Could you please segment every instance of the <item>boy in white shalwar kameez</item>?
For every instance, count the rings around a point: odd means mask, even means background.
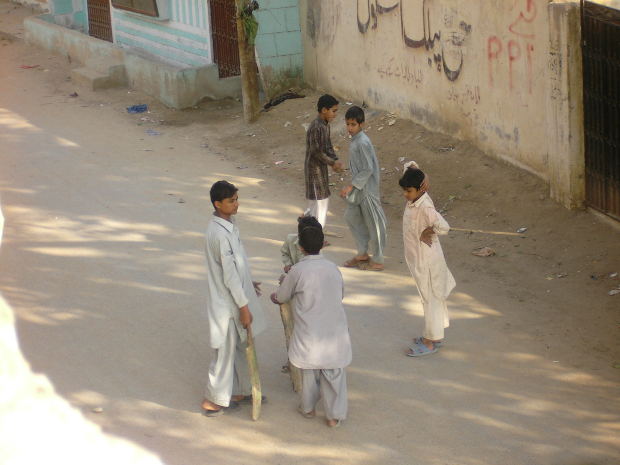
[[[444,337],[444,329],[449,326],[449,321],[446,300],[456,283],[447,265],[437,235],[446,235],[450,228],[447,222],[435,208],[430,196],[421,190],[425,174],[418,169],[414,161],[405,165],[405,171],[399,182],[404,191],[404,195],[407,200],[403,217],[403,237],[406,262],[415,281],[423,303],[425,327],[422,337],[417,337],[407,353],[408,356],[416,357],[435,353],[440,346]]]
[[[202,407],[206,416],[212,417],[222,415],[226,408],[235,408],[240,403],[251,403],[251,388],[245,351],[247,344],[247,335],[246,330],[251,324],[254,335],[265,330],[265,321],[260,303],[257,297],[260,293],[259,283],[252,281],[248,259],[233,217],[237,212],[239,206],[237,188],[226,181],[218,181],[211,188],[210,195],[215,211],[207,228],[205,249],[207,269],[207,316],[209,323],[210,343],[215,352],[210,366]]]
[[[337,266],[319,254],[323,244],[324,236],[320,227],[309,226],[302,229],[299,239],[299,244],[306,255],[303,259],[292,267],[282,282],[277,292],[271,295],[272,301],[277,304],[292,301],[294,328],[288,351],[290,362],[302,370],[302,387],[300,413],[307,418],[314,417],[317,403],[322,396],[328,426],[337,428],[347,415],[347,389],[345,368],[351,363],[352,355],[347,320],[342,302],[344,289],[342,276]]]

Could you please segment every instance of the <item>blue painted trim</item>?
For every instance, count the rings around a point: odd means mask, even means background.
[[[185,64],[189,67],[199,67],[206,66],[206,63],[204,61],[196,60],[187,60],[183,57],[181,57],[173,52],[166,50],[158,49],[154,47],[146,47],[145,44],[136,41],[128,38],[118,36],[118,42],[124,44],[128,45],[145,50],[153,54],[179,62]]]
[[[132,17],[128,15],[122,15],[123,20],[136,25],[145,27],[149,27],[155,30],[168,33],[173,33],[181,37],[201,42],[209,43],[209,38],[204,35],[200,35],[176,29],[169,25],[164,25],[147,21],[142,21],[136,18]]]
[[[210,55],[208,48],[200,49],[188,46],[154,35],[131,29],[121,25],[117,25],[116,30],[122,32],[148,40],[154,43],[165,45],[190,53],[200,56],[208,57]],[[171,33],[178,32],[174,30],[168,30]]]

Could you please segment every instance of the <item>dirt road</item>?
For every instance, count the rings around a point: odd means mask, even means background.
[[[620,281],[609,274],[620,270],[619,232],[586,212],[569,212],[547,198],[546,187],[537,178],[481,154],[472,147],[398,119],[391,127],[383,113],[371,112],[370,133],[385,168],[382,187],[390,226],[387,269],[383,274],[343,269],[347,290],[346,302],[355,357],[349,372],[350,418],[340,430],[328,430],[321,421],[300,418],[287,375],[279,372],[285,358],[283,333],[277,309],[267,301],[279,275],[279,247],[304,205],[301,178],[304,123],[312,118],[315,96],[283,103],[248,128],[241,122],[239,102],[209,102],[184,112],[169,111],[141,94],[124,89],[94,93],[71,86],[68,63],[5,36],[0,37],[0,192],[6,223],[0,258],[0,290],[16,311],[22,348],[35,369],[48,375],[62,395],[110,433],[126,437],[156,452],[170,465],[227,464],[370,464],[493,465],[619,463],[619,296],[607,295]],[[251,422],[248,408],[217,419],[205,419],[199,408],[210,355],[204,311],[203,233],[211,212],[207,191],[213,181],[226,178],[240,187],[239,225],[258,280],[263,281],[270,329],[257,339],[264,389],[270,399],[259,422]],[[432,195],[453,227],[508,233],[527,226],[525,237],[498,234],[453,232],[442,244],[458,285],[449,302],[452,320],[445,347],[435,356],[413,360],[402,355],[410,339],[422,330],[421,303],[403,261],[400,226],[402,203],[396,184],[401,157],[415,158],[431,176]],[[353,253],[353,242],[342,219],[344,203],[333,197],[328,229],[341,234],[324,253],[338,264]],[[470,254],[474,247],[492,246],[498,254],[484,259]],[[152,112],[129,116],[124,107],[147,102]],[[335,126],[332,136],[344,159],[347,143]],[[334,189],[345,183],[334,177]]]

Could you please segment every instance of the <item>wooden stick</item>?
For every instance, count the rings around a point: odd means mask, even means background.
[[[451,227],[450,230],[465,232],[472,233],[479,233],[490,234],[499,235],[520,236],[524,236],[524,234],[520,233],[505,232],[497,231],[488,231],[482,230],[470,229]]]
[[[293,331],[293,321],[290,303],[284,303],[280,305],[280,313],[284,329],[287,354],[288,352],[289,346]],[[293,365],[288,361],[289,372],[294,392],[301,392],[301,370]]]
[[[252,388],[252,418],[255,422],[259,418],[261,410],[262,396],[261,385],[256,352],[251,327],[251,325],[247,327],[247,343],[246,352]]]

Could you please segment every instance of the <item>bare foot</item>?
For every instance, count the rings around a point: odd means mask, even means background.
[[[422,342],[427,348],[431,350],[433,349],[435,345],[434,342],[436,342],[426,338],[424,338],[423,337]]]
[[[327,426],[333,428],[340,426],[340,420],[332,419],[327,419],[326,422]]]
[[[369,263],[360,264],[360,269],[364,270],[365,271],[383,271],[384,269],[384,265],[379,263],[373,262],[367,262]]]
[[[315,410],[313,410],[309,412],[305,412],[302,408],[300,405],[298,408],[298,412],[305,418],[311,419],[309,418],[314,418],[316,414]]]
[[[360,263],[363,263],[368,261],[369,260],[369,256],[365,254],[365,255],[356,256],[346,261],[343,265],[345,267],[356,267],[360,265]]]
[[[213,411],[218,411],[224,407],[212,402],[207,399],[204,399],[202,403],[202,407],[204,410]]]

